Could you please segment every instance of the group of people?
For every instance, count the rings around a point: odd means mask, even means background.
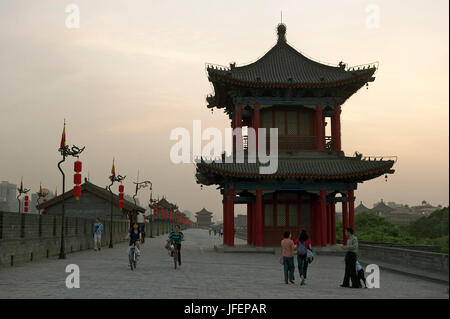
[[[217,229],[210,227],[209,230],[209,236],[213,235],[212,234],[213,232],[214,236],[214,238],[217,234]],[[219,233],[219,237],[222,237],[223,235],[223,230],[221,227],[218,232]]]
[[[294,274],[295,270],[294,259],[294,253],[297,252],[297,260],[300,279],[300,285],[306,285],[307,272],[308,266],[313,260],[313,256],[311,244],[308,234],[306,230],[302,230],[298,238],[294,241],[290,231],[285,231],[283,238],[281,242],[282,254],[279,262],[283,265],[285,284],[291,283],[295,285],[295,278]],[[367,289],[367,286],[364,274],[364,270],[359,263],[357,259],[358,241],[351,227],[346,228],[347,244],[342,246],[346,250],[345,261],[345,273],[343,282],[341,287],[358,288],[362,288],[361,281],[362,281]],[[350,287],[350,279],[352,284]]]
[[[137,222],[132,222],[131,227],[128,232],[125,238],[127,240],[129,240],[129,247],[135,245],[137,249],[136,250],[137,255],[140,256],[141,246],[144,236],[143,227]],[[181,242],[184,241],[184,234],[182,233],[179,225],[175,225],[174,229],[168,234],[168,239],[172,241],[176,247],[178,251],[178,263],[181,267]],[[96,218],[93,228],[94,250],[97,251],[101,250],[101,237],[103,229],[103,224],[101,223],[99,218]]]
[[[308,234],[306,230],[302,230],[299,236],[294,243],[291,232],[290,231],[286,231],[281,242],[282,252],[282,258],[280,261],[284,267],[284,278],[286,284],[290,283],[295,284],[294,277],[295,266],[294,263],[294,251],[298,250],[297,251],[297,258],[299,274],[301,280],[300,285],[306,285],[307,271],[309,263],[311,263],[313,259],[311,243]]]

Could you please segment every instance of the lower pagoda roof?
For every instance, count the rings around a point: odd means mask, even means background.
[[[308,157],[284,158],[282,157],[278,159],[278,171],[274,174],[259,174],[260,167],[265,165],[258,163],[222,163],[218,162],[206,163],[204,161],[197,163],[197,183],[206,185],[219,184],[226,180],[249,179],[257,180],[284,179],[315,180],[355,181],[359,182],[375,178],[384,174],[390,174],[394,173],[393,167],[395,160],[372,159],[364,159],[360,156],[352,157],[330,155],[326,155],[315,158]]]

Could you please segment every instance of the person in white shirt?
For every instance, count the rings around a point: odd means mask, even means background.
[[[145,233],[145,217],[143,213],[142,212],[138,212],[137,216],[136,221],[139,226],[140,231],[142,234],[142,243],[144,243]]]

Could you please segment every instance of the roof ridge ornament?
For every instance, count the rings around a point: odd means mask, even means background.
[[[277,26],[278,43],[286,42],[286,32],[287,28],[285,24],[281,23]]]

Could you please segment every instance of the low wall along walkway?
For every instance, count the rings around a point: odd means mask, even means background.
[[[61,240],[61,216],[42,215],[22,213],[12,213],[0,212],[0,266],[11,266],[44,258],[51,258],[59,255]],[[95,219],[80,218],[74,217],[65,217],[65,252],[69,253],[93,248],[93,226]],[[168,233],[172,226],[169,222],[159,220],[152,223],[146,223],[146,236],[157,236]],[[113,238],[113,243],[123,242],[129,228],[129,220],[116,220],[112,222]],[[110,221],[102,220],[104,228],[101,243],[102,247],[109,245],[110,231]]]

